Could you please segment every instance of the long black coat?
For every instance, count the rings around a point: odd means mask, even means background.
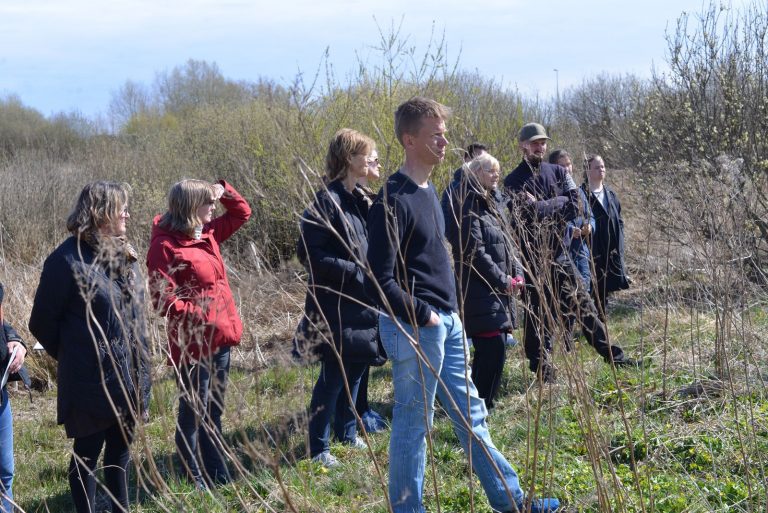
[[[608,292],[629,288],[624,255],[624,227],[621,215],[621,205],[617,196],[614,191],[604,185],[605,195],[607,202],[607,210],[591,192],[588,186],[584,183],[583,188],[588,198],[589,204],[595,219],[595,229],[591,237],[591,249],[595,270],[595,277],[599,292],[603,295]]]
[[[297,254],[309,273],[308,289],[305,302],[305,312],[295,340],[299,354],[311,348],[322,358],[332,357],[329,343],[333,342],[345,361],[361,363],[373,363],[381,358],[377,336],[378,314],[365,290],[363,269],[355,262],[365,262],[368,245],[366,222],[370,201],[360,189],[353,194],[346,190],[340,180],[334,180],[324,189],[318,192],[314,202],[303,214],[301,224],[301,235],[298,243]]]
[[[509,235],[507,202],[509,198],[500,191],[485,191],[471,174],[458,173],[443,195],[441,205],[445,219],[446,237],[451,244],[457,283],[458,300],[466,331],[471,336],[478,333],[485,333],[498,330],[507,331],[517,327],[516,300],[507,293],[509,283],[508,276],[523,276],[522,268]]]
[[[106,257],[97,254],[89,244],[70,236],[45,261],[29,322],[29,329],[50,355],[58,361],[57,376],[57,421],[64,426],[69,437],[83,437],[107,427],[129,412],[135,418],[147,409],[150,390],[146,320],[143,314],[145,296],[136,261],[128,265],[123,256]],[[136,279],[126,278],[125,265],[130,266]],[[122,261],[123,266],[113,265]]]

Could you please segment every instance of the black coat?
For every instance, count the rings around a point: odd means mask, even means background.
[[[621,206],[618,198],[614,191],[604,186],[605,196],[607,200],[607,210],[591,192],[585,183],[582,187],[586,193],[595,221],[595,229],[591,237],[591,249],[594,265],[596,282],[601,294],[629,288],[624,255],[624,236],[623,221],[621,217]]]
[[[333,342],[345,361],[361,363],[378,363],[381,357],[378,340],[378,312],[371,306],[375,303],[366,295],[364,270],[356,262],[365,262],[368,245],[366,222],[370,201],[360,188],[353,194],[346,190],[340,180],[334,180],[324,189],[318,192],[314,202],[303,214],[301,224],[301,235],[298,242],[297,254],[309,273],[309,281],[305,304],[305,313],[297,332],[295,352],[303,353],[311,349],[322,358],[333,357],[329,343]]]
[[[115,256],[110,259],[98,255],[86,242],[70,236],[45,261],[30,316],[29,329],[50,355],[58,361],[57,376],[57,421],[65,426],[69,437],[87,436],[107,427],[129,412],[136,418],[147,410],[150,390],[146,320],[143,311],[145,306],[143,282],[139,277],[137,263],[128,264],[124,256]],[[126,269],[131,269],[136,279],[126,278]]]
[[[510,206],[512,213],[512,222],[519,238],[518,242],[524,260],[533,265],[527,265],[531,269],[538,269],[555,259],[562,257],[565,251],[563,237],[567,222],[578,216],[578,189],[564,168],[560,166],[543,162],[537,172],[533,172],[524,159],[504,180],[504,186],[511,199]],[[528,201],[526,193],[530,193],[535,197],[535,201]]]
[[[509,198],[500,191],[486,191],[470,174],[458,173],[443,195],[441,205],[445,217],[446,237],[451,244],[456,275],[458,299],[466,331],[469,336],[498,330],[507,331],[517,327],[516,300],[506,292],[509,282],[508,276],[523,276],[523,271],[509,235],[507,202]]]

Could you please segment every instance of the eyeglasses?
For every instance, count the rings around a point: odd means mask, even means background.
[[[369,167],[372,166],[378,166],[379,164],[379,159],[377,158],[366,161]]]

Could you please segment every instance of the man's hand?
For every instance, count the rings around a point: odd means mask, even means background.
[[[581,231],[581,235],[582,237],[586,237],[591,234],[591,226],[590,224],[586,224],[582,226]]]
[[[525,191],[526,198],[529,203],[534,203],[537,201],[535,196],[531,193],[527,191]]]
[[[11,341],[7,343],[8,354],[11,354],[14,348],[18,346],[18,350],[13,361],[10,364],[10,372],[14,373],[18,372],[21,368],[24,362],[27,351],[23,344],[17,341]]]
[[[432,327],[437,326],[439,325],[441,321],[440,317],[435,311],[431,311],[431,314],[430,319],[426,325],[428,327]]]

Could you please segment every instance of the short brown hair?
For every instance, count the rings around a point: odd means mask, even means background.
[[[74,235],[78,235],[97,232],[101,227],[108,225],[117,220],[128,203],[130,187],[127,183],[121,183],[106,181],[97,181],[88,184],[82,189],[74,206],[67,219],[67,229]]]
[[[448,120],[451,115],[451,109],[434,100],[425,97],[415,96],[400,105],[395,113],[395,131],[398,141],[403,145],[403,136],[405,133],[416,134],[421,127],[421,123],[424,118],[438,118],[444,121]]]
[[[203,224],[197,215],[197,210],[205,203],[210,201],[215,192],[212,184],[203,180],[191,179],[184,179],[174,184],[168,194],[168,209],[157,224],[168,231],[177,231],[188,234],[192,233],[196,227]]]
[[[375,148],[375,142],[369,137],[355,130],[347,128],[343,128],[337,131],[329,145],[325,160],[326,168],[326,174],[329,181],[346,178],[347,173],[347,169],[352,157],[357,154],[362,154],[369,155]]]

